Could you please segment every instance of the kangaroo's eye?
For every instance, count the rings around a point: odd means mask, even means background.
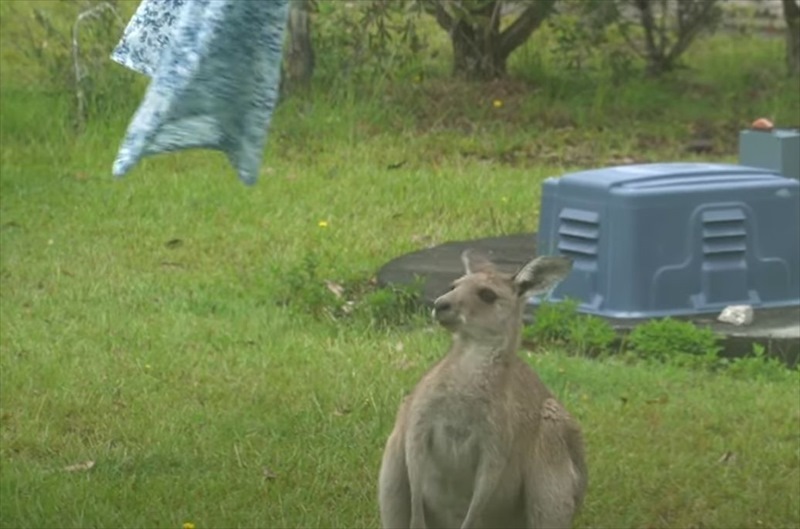
[[[496,301],[497,297],[498,297],[496,293],[492,290],[488,288],[482,288],[478,291],[478,295],[485,303],[490,304]]]

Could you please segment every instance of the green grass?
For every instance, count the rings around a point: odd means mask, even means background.
[[[545,177],[627,158],[647,160],[735,160],[736,131],[761,114],[786,124],[800,124],[800,105],[781,69],[782,42],[720,38],[699,44],[688,59],[690,68],[661,83],[632,77],[613,87],[592,71],[579,76],[558,68],[557,59],[537,39],[511,63],[517,80],[484,86],[460,85],[433,74],[418,84],[409,79],[358,87],[334,85],[329,93],[284,102],[275,116],[259,185],[244,188],[220,154],[199,151],[147,159],[120,182],[110,178],[110,166],[138,97],[117,100],[115,113],[94,120],[82,136],[70,131],[70,94],[34,91],[4,76],[0,101],[0,277],[2,284],[0,323],[0,527],[177,527],[189,520],[199,527],[377,527],[376,478],[381,453],[401,397],[447,346],[447,337],[422,317],[390,328],[373,326],[366,317],[342,321],[313,317],[300,288],[296,304],[279,302],[308,257],[318,260],[317,280],[364,282],[387,260],[428,243],[537,229],[539,183]],[[800,526],[800,380],[796,374],[748,380],[652,363],[575,357],[557,347],[531,356],[530,361],[584,425],[591,473],[590,491],[576,527],[788,527]],[[716,151],[702,158],[684,154],[684,144],[698,127],[712,135]],[[94,460],[92,470],[68,472],[63,467]],[[4,71],[20,65],[4,58]]]

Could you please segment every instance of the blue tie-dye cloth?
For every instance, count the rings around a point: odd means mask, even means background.
[[[143,0],[111,56],[116,62],[152,78],[144,98],[129,126],[113,166],[114,176],[123,176],[144,156],[193,148],[208,148],[224,151],[243,182],[253,184],[257,179],[268,128],[277,98],[284,31],[288,12],[288,0]]]

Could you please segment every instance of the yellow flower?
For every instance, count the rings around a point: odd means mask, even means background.
[[[493,101],[493,107],[496,108],[501,108],[504,104],[502,100],[497,99]]]
[[[327,228],[328,226],[328,222],[324,220],[320,220],[317,225],[321,228]]]
[[[182,529],[195,529],[195,524],[191,522],[187,522],[183,523]]]
[[[153,367],[149,364],[145,364],[144,366],[145,370],[149,370]]]
[[[507,203],[508,202],[508,198],[506,197],[501,197],[501,201],[504,203]]]

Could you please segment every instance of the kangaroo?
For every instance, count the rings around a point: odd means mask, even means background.
[[[453,335],[449,353],[430,369],[400,406],[393,429],[386,444],[379,475],[379,506],[383,529],[490,528],[569,528],[584,498],[588,478],[580,427],[529,366],[516,353],[520,343],[523,309],[529,296],[550,290],[572,270],[572,260],[562,257],[538,257],[512,275],[500,273],[486,257],[468,250],[461,256],[467,273],[452,284],[452,289],[434,301],[433,317]]]

